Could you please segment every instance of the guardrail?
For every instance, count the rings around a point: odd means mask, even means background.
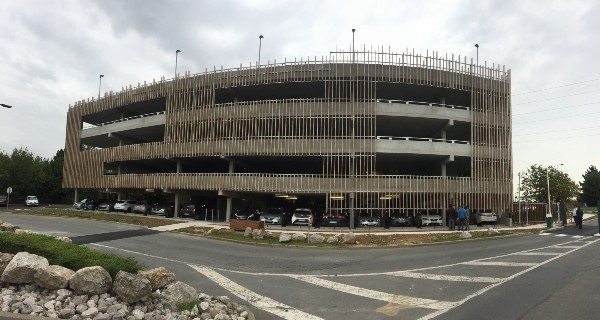
[[[98,127],[105,125],[112,124],[125,121],[141,118],[145,117],[158,115],[167,113],[165,112],[167,111],[159,111],[161,112],[156,112],[133,116],[119,119],[102,123],[95,125],[89,124],[89,126],[84,126],[83,129],[87,129],[91,128]]]
[[[384,103],[408,104],[421,105],[443,107],[454,109],[470,110],[470,108],[468,107],[463,106],[446,104],[440,103],[435,103],[425,102],[406,100],[399,100],[381,99],[377,99],[377,102]]]

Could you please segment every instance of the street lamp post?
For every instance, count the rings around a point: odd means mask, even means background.
[[[518,203],[519,221],[519,225],[523,224],[522,223],[521,203],[521,173],[523,172],[519,172],[518,175]]]
[[[258,67],[260,67],[261,55],[261,51],[262,39],[264,38],[263,35],[259,35],[259,46],[258,63]]]
[[[479,45],[477,44],[473,45],[476,47],[476,65],[478,65],[478,51]]]
[[[182,51],[178,49],[176,51],[176,57],[175,72],[175,79],[177,76],[177,70],[178,54]]]
[[[549,177],[549,168],[552,166],[548,166],[546,169],[547,177],[547,188],[548,204],[547,213],[546,217],[552,217],[551,210],[551,201],[550,196]],[[559,222],[560,220],[560,216],[558,216]],[[558,165],[563,165],[562,163]],[[558,213],[559,215],[561,214],[559,213]]]
[[[100,99],[101,85],[102,78],[105,76],[101,74],[99,76],[99,88],[98,95],[98,99]]]

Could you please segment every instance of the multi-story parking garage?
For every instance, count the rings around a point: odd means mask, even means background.
[[[374,213],[404,212],[412,214],[421,210],[443,210],[451,203],[489,209],[501,214],[510,210],[512,189],[510,71],[498,66],[480,66],[463,58],[372,52],[333,52],[326,58],[209,71],[131,86],[118,93],[106,93],[102,98],[78,102],[68,110],[63,186],[67,188],[98,188],[115,192],[121,197],[126,193],[154,193],[173,198],[177,202],[200,201],[217,209],[221,218],[228,219],[233,209],[250,205],[263,208],[272,206],[311,207],[316,210],[343,210]]]

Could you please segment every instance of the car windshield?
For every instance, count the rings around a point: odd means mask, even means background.
[[[305,217],[309,215],[311,211],[307,209],[296,209],[294,213],[296,216],[300,216]]]
[[[33,196],[28,196],[27,199],[30,200],[37,200],[37,197]]]
[[[279,215],[283,212],[282,211],[281,209],[269,208],[271,209],[267,209],[264,214],[267,215]]]

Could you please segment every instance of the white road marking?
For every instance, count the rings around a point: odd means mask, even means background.
[[[429,320],[434,318],[446,312],[463,304],[469,300],[484,293],[493,288],[494,288],[519,276],[542,266],[553,261],[573,252],[581,249],[589,245],[594,243],[599,240],[593,240],[595,241],[590,241],[575,249],[566,252],[551,258],[537,265],[521,271],[510,276],[497,283],[489,285],[469,295],[463,299],[454,303],[450,308],[443,310],[439,310],[435,312],[429,314],[418,319],[419,320]]]
[[[518,252],[520,253],[515,253],[515,255],[536,256],[548,256],[561,255],[561,253],[551,252]]]
[[[585,237],[581,235],[575,235],[571,237],[576,238],[578,239],[581,238]]]
[[[449,281],[468,282],[486,282],[493,283],[498,282],[502,280],[502,278],[482,277],[459,276],[451,275],[440,275],[434,274],[422,273],[403,271],[398,271],[394,272],[386,273],[394,276],[405,277],[422,279],[433,280]]]
[[[232,281],[228,278],[207,267],[189,264],[188,265],[233,294],[253,305],[258,308],[261,309],[285,319],[295,320],[295,319],[318,320],[324,320],[322,318],[306,313],[262,295],[256,293]]]
[[[556,234],[556,236],[561,237],[565,237],[568,235],[566,234]]]
[[[575,249],[579,247],[580,246],[576,246],[562,245],[556,245],[551,248],[569,249]]]
[[[553,234],[547,233],[541,233],[538,235],[547,236],[551,235]]]
[[[439,310],[450,307],[453,304],[449,302],[421,298],[417,298],[401,295],[396,295],[378,291],[363,288],[331,281],[312,276],[291,276],[292,278],[329,289],[345,293],[368,298],[410,307],[419,307]]]
[[[489,261],[472,261],[463,263],[465,265],[469,265],[490,266],[498,266],[519,267],[529,267],[537,265],[537,263],[528,263],[508,262],[503,262],[497,261],[499,262]]]

